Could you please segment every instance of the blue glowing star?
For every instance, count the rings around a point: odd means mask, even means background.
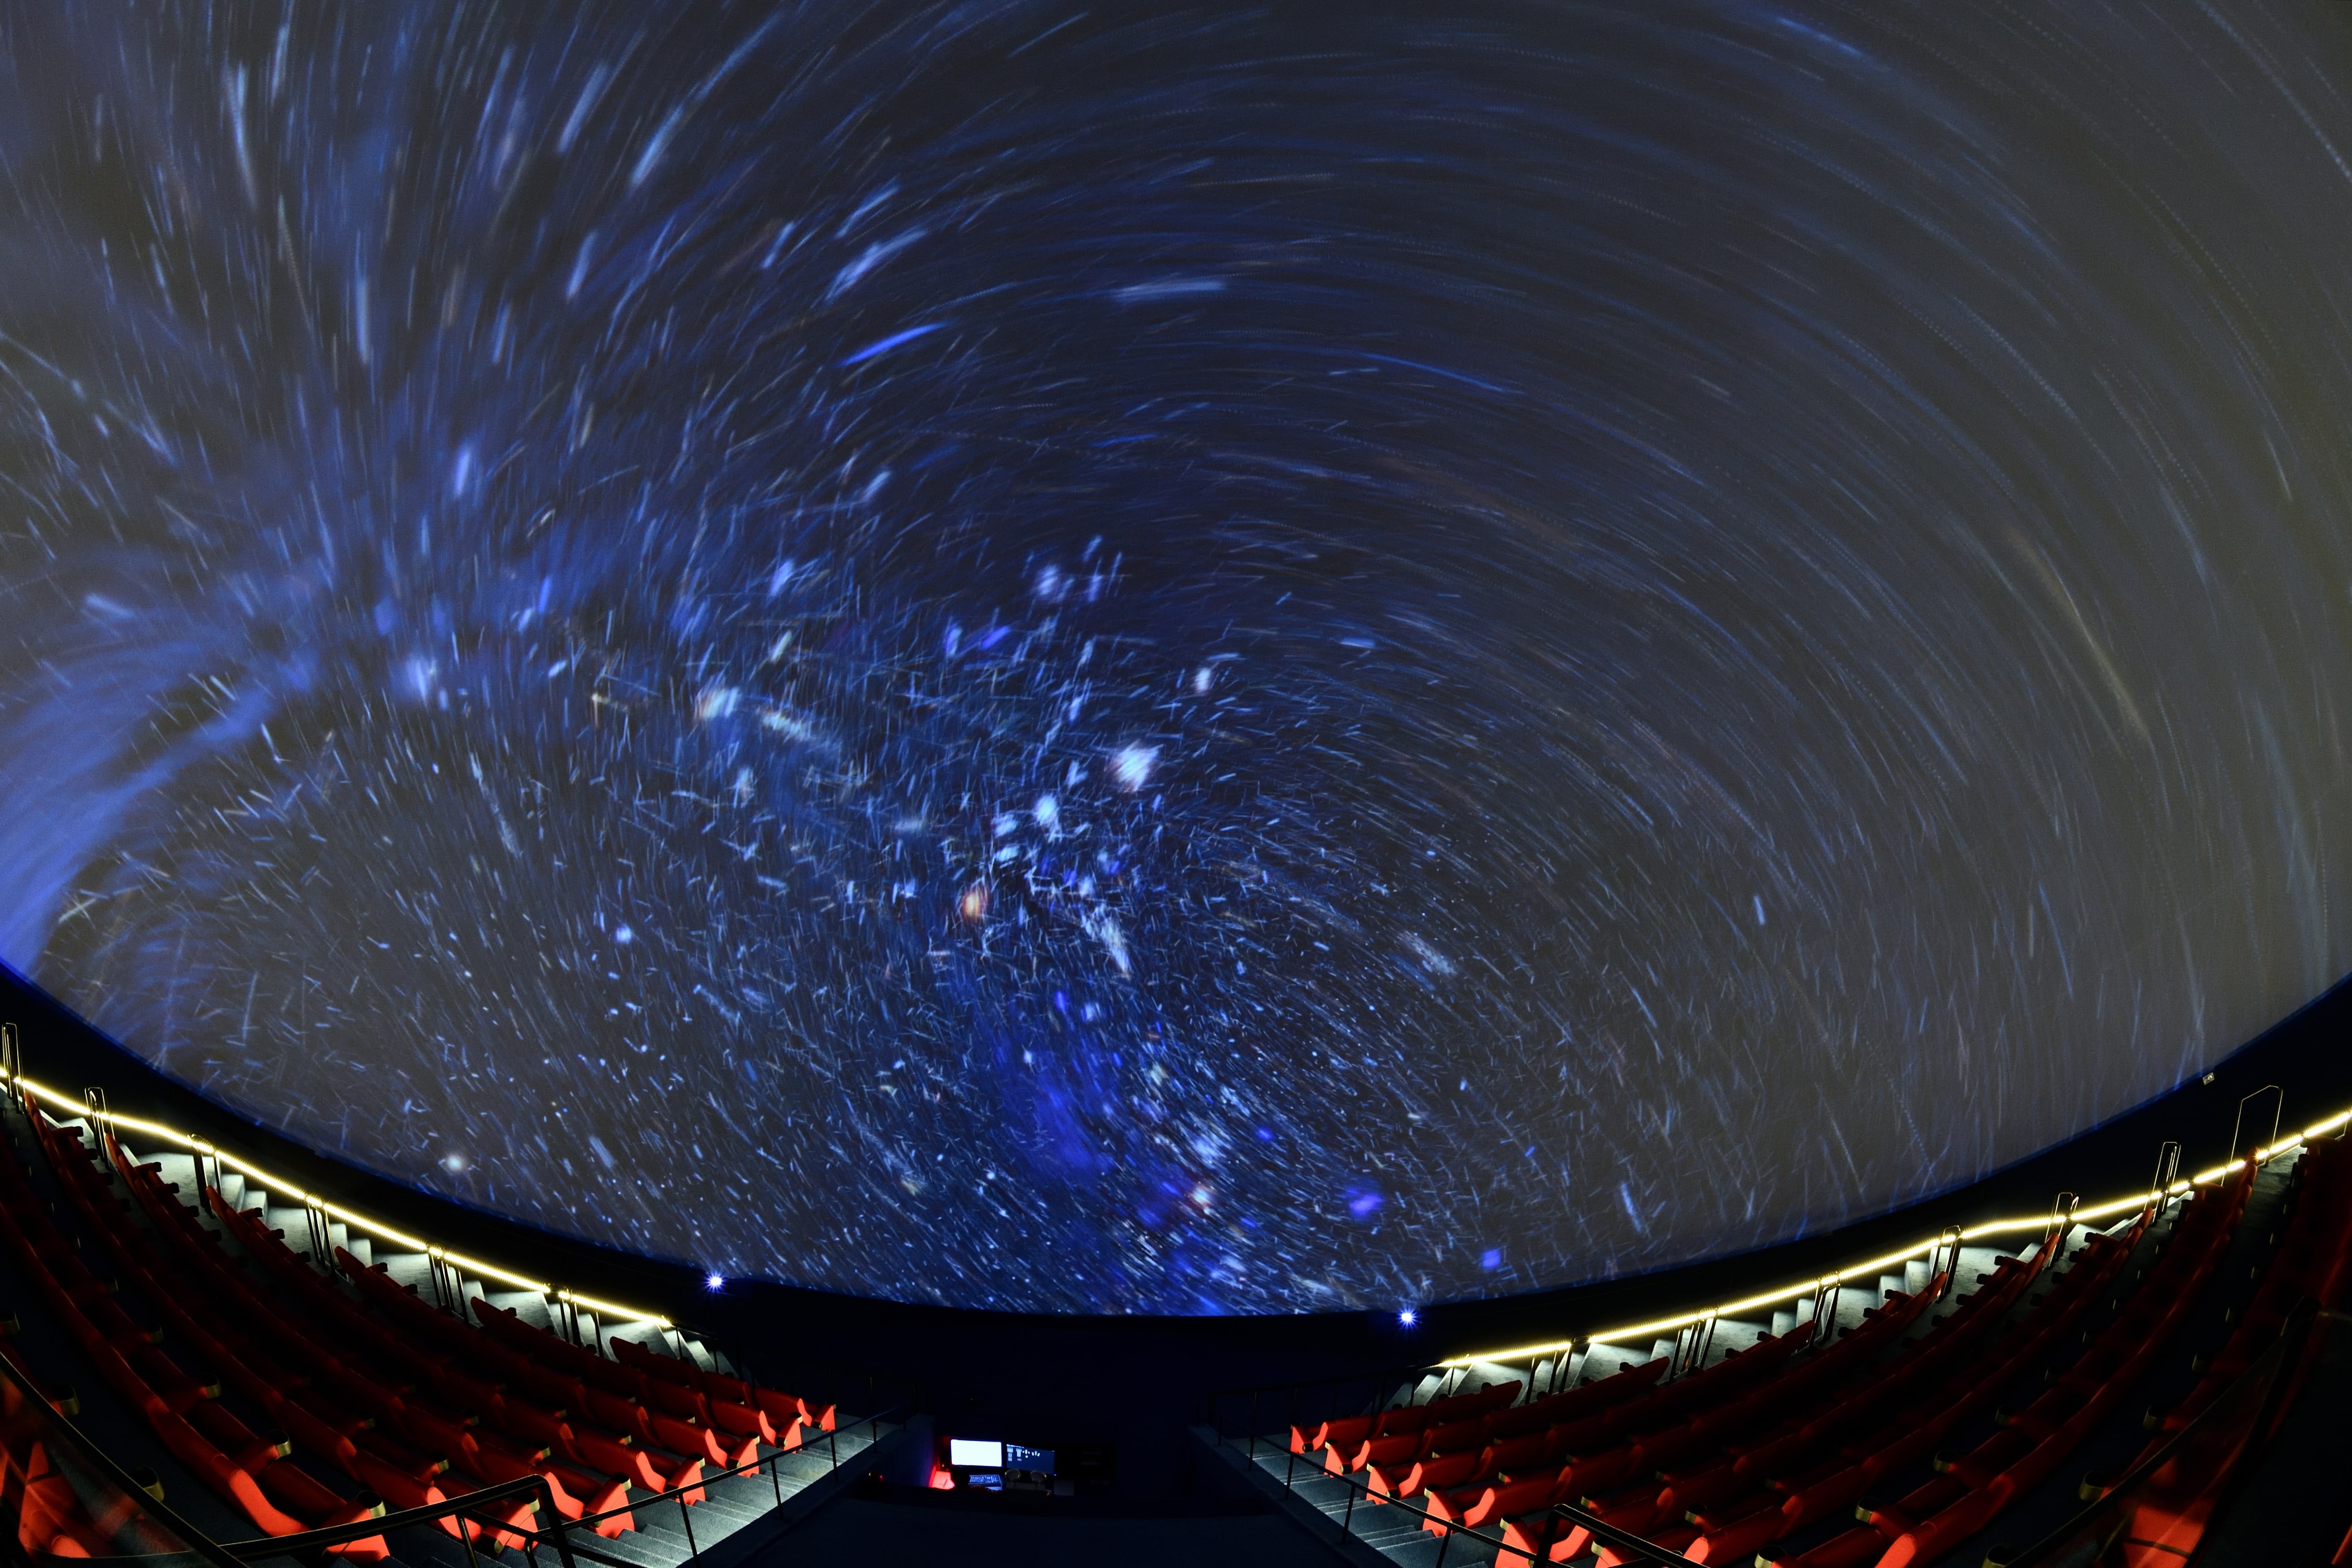
[[[1401,1326],[1407,1328],[1414,1327],[1418,1321],[1417,1311],[1410,1307],[1400,1310],[1396,1316]]]
[[[706,1289],[714,1292],[721,1290],[726,1283],[724,1277],[714,1272],[707,1275],[705,1282]]]

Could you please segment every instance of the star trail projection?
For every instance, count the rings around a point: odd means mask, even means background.
[[[0,956],[183,1082],[353,1163],[457,1200],[722,1275],[977,1308],[1182,1313],[1379,1308],[1603,1279],[1822,1229],[1963,1183],[2169,1089],[2321,990],[2352,964],[2352,6],[1659,5],[1154,9],[1144,5],[5,7],[0,18]]]

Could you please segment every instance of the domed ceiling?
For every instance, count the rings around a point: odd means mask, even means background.
[[[0,957],[206,1096],[361,1166],[470,1205],[718,1272],[912,1300],[1063,1312],[1282,1312],[1499,1294],[1644,1270],[1838,1225],[1969,1181],[2168,1089],[2321,990],[2348,967],[2352,663],[2352,7],[1666,5],[1644,4],[1185,9],[1144,5],[6,8],[0,54]]]

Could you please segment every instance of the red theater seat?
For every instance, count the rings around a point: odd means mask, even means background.
[[[139,1326],[83,1268],[103,1329],[58,1289],[59,1321],[97,1357],[101,1373],[196,1474],[270,1534],[369,1517],[373,1500],[342,1498],[286,1457],[294,1447],[398,1507],[438,1506],[448,1495],[436,1479],[454,1470],[471,1487],[537,1473],[567,1518],[622,1506],[627,1486],[574,1463],[568,1430],[551,1421],[564,1446],[509,1436],[508,1426],[534,1425],[490,1380],[505,1373],[530,1386],[578,1397],[581,1386],[441,1314],[340,1255],[364,1297],[398,1320],[396,1330],[371,1318],[284,1247],[280,1234],[215,1200],[215,1209],[254,1261],[237,1264],[160,1179],[159,1167],[121,1162],[118,1173],[155,1226],[152,1236],[134,1228],[80,1142],[35,1116],[34,1132],[87,1232],[100,1242],[123,1279],[159,1312],[163,1331]],[[627,1460],[628,1472],[662,1490],[675,1480],[700,1501],[701,1460],[652,1450]],[[26,1211],[29,1191],[0,1140],[0,1233],[17,1234],[8,1215]],[[464,1525],[467,1535],[518,1548],[535,1504],[515,1504],[501,1515],[505,1528]],[[226,1388],[267,1415],[283,1435],[258,1436],[232,1412],[210,1402]],[[188,1373],[171,1349],[153,1342],[169,1337],[218,1376],[208,1384]],[[339,1550],[341,1555],[384,1555],[380,1538]],[[643,1412],[625,1399],[610,1412],[643,1426]],[[634,1526],[625,1513],[595,1527],[609,1536]],[[641,1386],[634,1373],[613,1368],[627,1387]]]

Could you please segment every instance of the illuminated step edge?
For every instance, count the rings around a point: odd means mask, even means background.
[[[0,1068],[0,1083],[15,1082],[59,1110],[73,1110],[108,1123],[118,1131],[148,1135],[174,1143],[193,1154],[209,1156],[268,1192],[284,1193],[356,1230],[409,1250],[439,1258],[462,1270],[572,1303],[615,1321],[615,1326],[646,1322],[666,1331],[675,1326],[665,1316],[605,1301],[518,1273],[439,1246],[335,1204],[203,1139],[145,1119],[107,1110],[89,1112],[60,1090],[24,1075],[14,1075]]]
[[[1862,1277],[1917,1258],[1932,1258],[1946,1237],[1939,1236],[1787,1286],[1744,1299],[1639,1323],[1597,1330],[1571,1337],[1449,1358],[1434,1364],[1450,1368],[1465,1368],[1483,1363],[1501,1365],[1593,1344],[1618,1344],[1767,1307],[1791,1305],[1822,1290],[1842,1287],[1848,1278]],[[2240,1159],[2175,1182],[2160,1194],[2150,1189],[2097,1205],[2078,1206],[2070,1216],[2078,1224],[2121,1215],[2148,1205],[2160,1195],[2168,1200],[2218,1181],[2246,1166],[2258,1166],[2352,1122],[2352,1110],[2346,1110]],[[2006,1233],[2050,1229],[2057,1217],[2054,1212],[2028,1216],[1990,1220],[1959,1229],[1962,1243]]]

